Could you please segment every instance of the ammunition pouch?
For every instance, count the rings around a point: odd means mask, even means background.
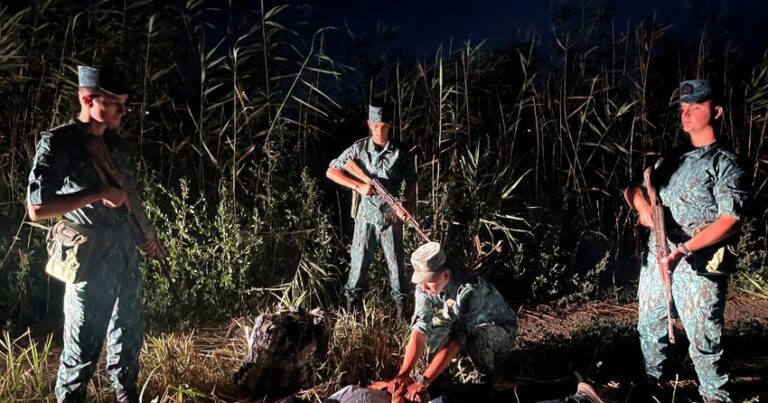
[[[49,257],[45,270],[49,275],[65,283],[71,283],[78,282],[83,280],[93,254],[94,246],[93,238],[94,232],[78,224],[64,220],[57,223],[50,228],[47,239],[47,245]]]
[[[729,276],[735,269],[737,257],[736,252],[737,236],[732,236],[722,241],[696,251],[689,257],[685,259],[697,273],[702,276],[715,278]],[[695,229],[693,233],[694,236],[708,226],[706,224]]]

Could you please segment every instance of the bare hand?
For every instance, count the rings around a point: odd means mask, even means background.
[[[138,247],[149,255],[152,259],[160,260],[166,257],[167,253],[163,245],[159,239],[153,238],[139,245]]]
[[[670,252],[666,257],[661,259],[661,263],[668,264],[671,272],[679,261],[684,255],[680,248],[676,248]]]
[[[428,401],[427,386],[418,383],[414,383],[409,386],[405,395],[406,399],[417,402],[424,402]]]
[[[639,215],[638,219],[640,224],[644,226],[649,228],[653,228],[653,216],[652,209],[648,208],[644,208],[637,211]]]
[[[398,375],[391,380],[389,382],[387,389],[389,393],[394,395],[399,389],[403,389],[414,383],[414,380],[407,374]]]
[[[372,186],[368,184],[363,183],[355,187],[355,190],[360,194],[364,196],[374,195],[375,193],[375,188]]]
[[[401,221],[406,221],[406,220],[409,215],[408,211],[403,207],[394,204],[393,208],[396,215],[400,220]]]
[[[121,206],[125,206],[130,213],[131,209],[130,202],[126,193],[120,189],[113,187],[109,186],[105,186],[100,192],[100,196],[104,205],[110,208],[116,208]]]

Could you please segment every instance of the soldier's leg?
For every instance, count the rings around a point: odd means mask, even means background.
[[[344,289],[348,301],[358,301],[361,297],[367,286],[367,272],[376,249],[376,236],[375,225],[356,220],[352,244],[350,249],[351,259],[350,270],[347,282]]]
[[[112,383],[115,389],[134,393],[139,370],[139,357],[143,342],[144,332],[141,309],[141,281],[135,249],[127,251],[127,256],[121,258],[130,261],[121,277],[118,296],[113,308],[107,334],[107,369]]]
[[[641,346],[644,362],[645,374],[650,379],[656,381],[661,377],[663,364],[666,358],[666,350],[669,343],[667,332],[667,309],[665,291],[653,255],[649,255],[641,270],[640,280],[638,292],[638,309],[639,313],[637,329],[639,333]]]
[[[394,301],[398,303],[403,303],[406,297],[406,292],[408,286],[404,276],[404,259],[403,236],[403,226],[401,222],[396,224],[386,225],[379,228],[378,234],[379,242],[381,243],[388,269],[388,274],[391,291],[391,295]]]
[[[63,336],[64,345],[61,355],[61,363],[58,371],[55,389],[57,399],[62,402],[79,402],[85,400],[88,383],[95,370],[100,354],[108,324],[110,313],[116,297],[113,285],[105,276],[99,274],[104,266],[98,265],[90,270],[97,274],[84,281],[72,284],[67,284],[64,297],[64,312],[65,316]]]
[[[682,262],[675,270],[673,281],[673,288],[680,318],[690,342],[689,354],[694,364],[699,380],[699,392],[702,397],[715,401],[728,401],[728,393],[722,388],[729,380],[728,375],[721,369],[720,362],[723,351],[721,340],[724,322],[724,314],[727,289],[727,277],[715,281],[699,275],[686,263]]]
[[[467,354],[471,359],[476,369],[480,372],[486,374],[490,373],[504,362],[510,355],[515,337],[516,332],[494,324],[483,324],[472,330],[468,336],[464,347]]]

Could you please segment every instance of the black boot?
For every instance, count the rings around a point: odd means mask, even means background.
[[[138,394],[135,389],[131,389],[125,390],[126,389],[121,389],[116,391],[116,401],[120,403],[139,403],[139,398]]]

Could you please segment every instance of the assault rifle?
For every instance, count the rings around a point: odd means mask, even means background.
[[[671,287],[671,271],[668,263],[663,263],[662,260],[668,256],[669,252],[665,228],[664,211],[663,206],[659,202],[658,194],[656,189],[651,182],[651,175],[653,171],[653,167],[649,167],[644,172],[644,181],[650,201],[652,212],[653,229],[655,241],[656,260],[664,289],[666,298],[668,325],[668,337],[671,344],[675,343],[673,328],[673,319],[671,313],[672,296]]]
[[[404,215],[405,221],[409,223],[415,230],[426,242],[430,242],[429,238],[421,229],[418,223],[410,212],[393,196],[386,189],[377,179],[370,178],[365,172],[353,159],[349,159],[344,166],[345,171],[351,174],[358,179],[365,183],[373,186],[375,190],[376,194],[380,195],[389,206],[396,210],[401,211]]]
[[[131,207],[131,214],[127,217],[131,232],[137,245],[143,244],[151,240],[156,242],[159,248],[159,260],[163,259],[167,256],[167,252],[162,242],[158,237],[155,228],[151,223],[143,210],[141,201],[136,190],[123,176],[118,169],[102,137],[103,136],[90,136],[91,138],[84,144],[91,157],[97,172],[101,178],[103,182],[111,181],[126,194]]]

